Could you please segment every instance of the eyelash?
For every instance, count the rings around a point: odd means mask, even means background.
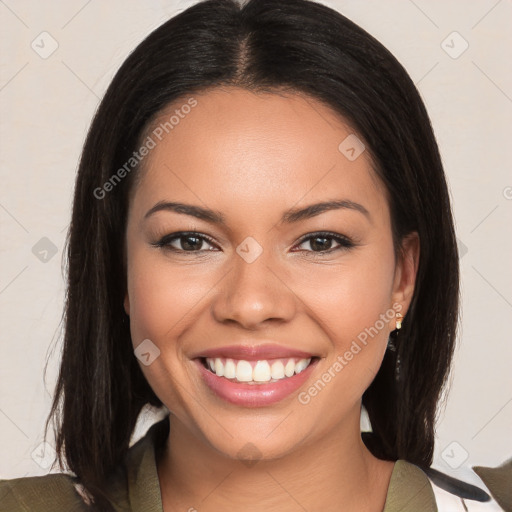
[[[177,232],[166,235],[158,241],[151,244],[156,247],[178,253],[199,253],[210,252],[210,250],[196,250],[188,251],[181,249],[177,249],[171,246],[170,243],[181,238],[194,237],[207,242],[215,246],[215,242],[209,236],[195,232]],[[356,244],[346,237],[336,233],[323,231],[308,234],[301,238],[297,245],[302,245],[303,243],[316,238],[321,238],[332,239],[341,244],[337,247],[322,251],[305,251],[318,255],[328,254],[343,249],[347,250],[356,246]]]

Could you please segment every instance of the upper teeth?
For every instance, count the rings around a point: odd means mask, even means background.
[[[286,359],[263,360],[253,361],[216,358],[206,358],[207,365],[217,376],[229,379],[235,379],[241,382],[267,382],[272,379],[277,380],[292,376],[301,372],[309,365],[311,358],[305,359],[290,358]]]

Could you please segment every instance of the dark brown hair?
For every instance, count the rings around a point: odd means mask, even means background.
[[[146,404],[162,405],[144,378],[132,348],[129,323],[122,305],[126,289],[125,234],[129,198],[138,169],[134,170],[100,199],[93,192],[104,185],[132,156],[150,122],[166,107],[175,100],[219,86],[231,85],[254,91],[284,91],[304,93],[324,103],[346,120],[364,142],[388,194],[395,251],[399,256],[402,238],[414,230],[420,235],[421,251],[414,296],[394,351],[388,350],[376,378],[362,396],[371,421],[373,433],[363,438],[375,456],[389,460],[404,459],[426,468],[432,463],[436,410],[450,367],[458,321],[459,287],[458,254],[448,190],[438,148],[424,104],[406,71],[383,45],[340,13],[309,0],[251,0],[242,6],[233,0],[208,0],[197,3],[157,28],[130,54],[117,73],[98,108],[85,143],[77,175],[71,223],[66,242],[68,270],[63,354],[53,405],[45,427],[53,417],[56,426],[58,461],[63,468],[63,458],[104,510],[110,510],[103,481],[125,455],[141,408]],[[396,356],[400,356],[400,381],[395,379]]]

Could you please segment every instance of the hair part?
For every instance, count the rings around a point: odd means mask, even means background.
[[[406,71],[383,45],[347,18],[326,6],[307,0],[206,0],[193,5],[156,29],[129,55],[112,81],[94,117],[85,142],[76,179],[71,223],[66,241],[68,267],[63,354],[56,388],[45,431],[51,418],[56,426],[56,450],[61,468],[65,461],[104,510],[112,510],[104,481],[125,456],[139,413],[144,405],[163,406],[144,377],[133,352],[128,318],[122,305],[126,291],[126,224],[130,195],[136,185],[138,165],[114,189],[99,200],[92,194],[131,158],[148,127],[166,107],[177,100],[218,87],[233,86],[253,91],[301,93],[324,103],[352,127],[365,144],[376,174],[384,185],[389,202],[395,253],[400,257],[403,238],[414,230],[420,235],[421,253],[413,298],[394,351],[387,350],[381,368],[361,399],[372,423],[372,434],[363,438],[375,457],[390,460],[404,459],[426,468],[432,463],[437,405],[449,372],[457,330],[459,298],[458,253],[447,185],[435,137],[423,101]],[[395,381],[396,356],[401,360],[401,380]]]

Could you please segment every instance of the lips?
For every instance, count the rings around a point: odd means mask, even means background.
[[[219,376],[212,372],[203,365],[200,357],[194,360],[196,367],[203,382],[210,391],[219,398],[236,406],[249,408],[269,406],[277,403],[291,396],[310,379],[312,373],[318,362],[316,357],[305,370],[288,378],[284,378],[275,382],[256,383],[240,382],[234,382]]]
[[[311,353],[274,344],[250,345],[240,344],[208,349],[194,354],[191,358],[194,362],[204,383],[216,396],[235,405],[245,407],[260,407],[272,405],[286,398],[298,390],[310,377],[311,373],[318,362],[319,357]],[[247,371],[259,365],[265,365],[270,361],[277,362],[277,366],[281,365],[283,359],[290,367],[286,369],[286,375],[277,374],[269,381],[269,375],[264,376],[254,370],[253,379],[259,382],[242,382],[237,379],[241,376],[238,366],[242,365]],[[235,379],[233,375],[224,376],[224,372],[228,370],[228,365],[236,362],[237,371]],[[208,366],[215,361],[219,375]],[[299,368],[293,360],[302,360]],[[295,367],[295,371],[291,371],[291,365]],[[276,370],[273,365],[272,372]]]

